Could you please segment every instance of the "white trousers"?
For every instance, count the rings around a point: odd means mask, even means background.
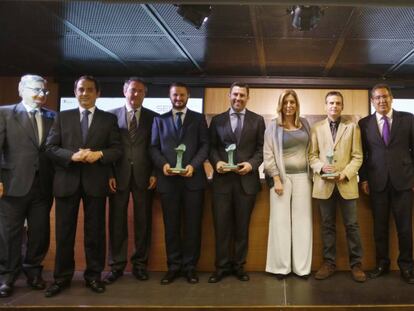
[[[288,174],[286,180],[283,185],[284,189],[283,195],[280,196],[275,193],[274,188],[270,188],[270,205],[269,228],[266,269],[267,272],[286,275],[292,272],[300,276],[309,274],[311,270],[312,254],[312,209],[311,188],[312,186],[307,173],[302,173],[298,174]]]

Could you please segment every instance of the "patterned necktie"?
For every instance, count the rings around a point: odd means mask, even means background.
[[[337,123],[333,121],[330,121],[330,127],[332,135],[333,141],[335,141],[337,132]]]
[[[238,144],[239,142],[241,137],[242,127],[241,114],[239,113],[232,113],[237,117],[237,121],[236,126],[234,130],[234,133],[236,137],[237,141]]]
[[[384,122],[382,131],[382,135],[384,143],[388,146],[388,145],[390,141],[390,128],[389,121],[387,116],[383,116],[382,119]]]
[[[82,113],[81,127],[83,143],[86,143],[87,135],[88,135],[89,123],[88,117],[91,112],[88,110],[84,110]]]
[[[182,120],[181,116],[183,115],[183,112],[177,112],[176,115],[175,125],[178,133],[179,133],[179,135],[181,134],[182,124]]]
[[[40,144],[39,133],[38,126],[36,118],[37,110],[34,109],[30,111],[31,116],[31,120],[34,131],[34,132],[38,146]]]
[[[132,112],[132,116],[130,120],[129,127],[129,133],[131,140],[131,141],[135,141],[135,140],[137,136],[138,130],[137,123],[136,112],[134,109]]]

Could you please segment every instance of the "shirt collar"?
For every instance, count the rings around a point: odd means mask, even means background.
[[[36,111],[40,112],[40,107],[33,107],[27,104],[23,101],[22,102],[23,105],[27,111],[28,112],[30,113],[32,110],[36,110]]]
[[[92,113],[90,114],[94,114],[94,113],[96,109],[96,106],[94,106],[88,109],[87,110],[88,110]],[[79,107],[80,114],[82,114],[84,110],[86,110],[86,109],[80,106]]]
[[[231,116],[232,115],[235,113],[238,113],[242,115],[245,115],[246,113],[246,109],[245,107],[242,111],[238,112],[237,112],[231,107],[229,112]]]
[[[128,113],[129,113],[134,110],[133,109],[133,108],[127,103],[125,106]],[[139,107],[136,109],[136,112],[140,112],[142,107],[143,106]]]
[[[379,112],[375,112],[376,118],[378,123],[379,122],[382,120],[383,115],[378,113]],[[392,108],[386,115],[390,121],[391,119],[392,121],[393,110]]]
[[[183,115],[186,115],[187,111],[187,107],[183,108],[185,109],[179,110],[173,108],[172,111],[174,116],[175,116],[177,112],[182,112]]]

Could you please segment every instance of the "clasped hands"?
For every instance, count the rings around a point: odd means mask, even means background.
[[[231,171],[232,171],[240,175],[245,175],[252,171],[252,167],[250,163],[248,162],[242,162],[238,164],[237,165],[238,169],[237,170],[233,170],[227,169],[223,166],[228,164],[227,163],[223,161],[218,161],[216,165],[216,171],[221,174],[227,173]]]
[[[171,168],[170,164],[166,163],[163,167],[163,174],[166,176],[177,176],[188,177],[192,177],[194,172],[194,168],[192,165],[188,165],[185,167],[185,171],[184,171],[180,173],[175,173],[170,171],[171,169]]]
[[[337,171],[334,165],[329,164],[325,164],[322,168],[322,172],[327,174],[338,173],[339,173],[338,175],[332,178],[327,179],[325,179],[329,181],[340,182],[344,181],[346,178],[345,174],[338,172]]]
[[[84,149],[80,148],[79,151],[76,152],[72,155],[71,160],[74,162],[93,163],[100,159],[103,155],[101,151],[92,151],[89,149]]]

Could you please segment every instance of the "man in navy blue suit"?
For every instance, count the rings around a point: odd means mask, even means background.
[[[376,112],[364,118],[359,121],[363,150],[363,163],[360,171],[361,187],[363,192],[370,195],[371,207],[373,213],[374,227],[374,235],[376,247],[376,268],[368,273],[369,278],[376,278],[388,273],[390,264],[389,253],[389,213],[393,213],[398,235],[399,252],[398,263],[402,279],[409,284],[414,284],[413,264],[412,229],[412,212],[414,181],[414,167],[413,163],[414,153],[414,117],[411,113],[397,111],[392,109],[392,102],[393,98],[391,90],[387,84],[378,84],[371,89],[371,100]]]
[[[198,277],[195,270],[200,255],[201,233],[201,222],[206,180],[203,164],[208,155],[209,143],[207,126],[204,115],[190,110],[186,107],[189,96],[189,89],[185,84],[175,83],[170,86],[169,94],[172,105],[172,110],[158,117],[154,117],[150,152],[156,169],[157,181],[157,189],[160,194],[164,221],[168,271],[162,279],[161,284],[169,284],[182,273],[190,284],[198,283]],[[174,149],[183,143],[186,147],[182,160],[182,165],[185,170],[180,174],[171,172],[171,168],[176,167],[177,155]]]

